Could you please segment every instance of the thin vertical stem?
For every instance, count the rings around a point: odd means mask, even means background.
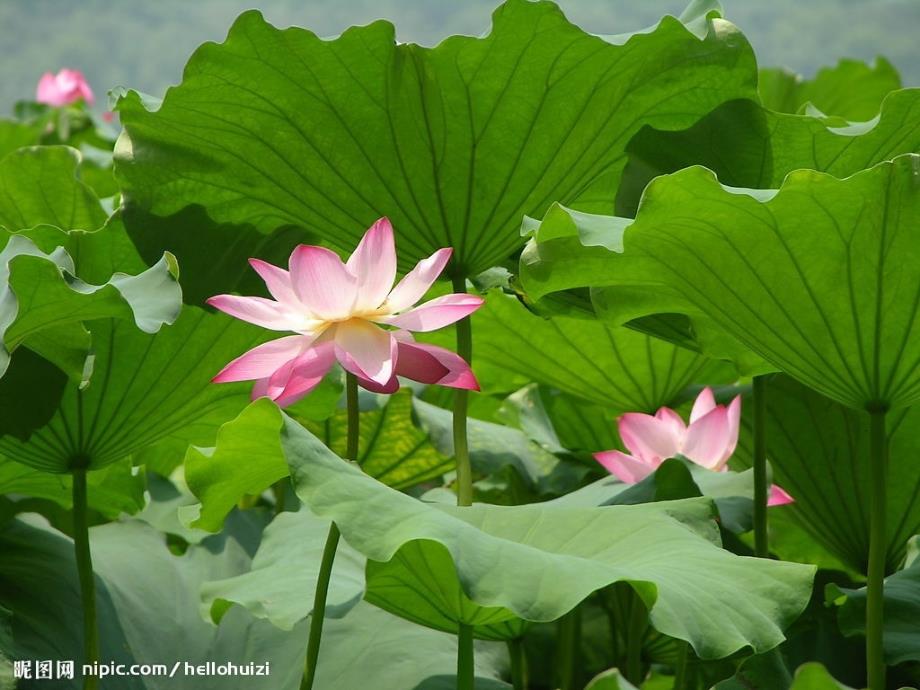
[[[887,548],[886,511],[887,452],[886,415],[885,409],[872,409],[870,413],[870,452],[868,472],[868,479],[870,494],[870,533],[867,581],[866,632],[866,653],[868,677],[868,690],[884,690],[886,671],[883,643],[884,605],[884,584]]]
[[[301,690],[312,690],[318,661],[323,628],[328,589],[340,535],[337,525],[333,522],[330,526],[321,561],[314,599],[305,663],[305,668],[301,683]],[[360,422],[358,400],[357,378],[352,374],[347,372],[346,377],[347,437],[346,455],[348,460],[356,461],[358,456],[359,426]]]
[[[458,630],[457,680],[457,690],[475,690],[474,651],[474,645],[473,626],[460,622]]]
[[[627,652],[625,676],[627,680],[635,685],[640,685],[644,679],[642,675],[642,652],[644,639],[648,624],[647,612],[644,603],[638,594],[634,593],[630,609],[627,637],[626,642]]]
[[[690,645],[688,642],[678,641],[679,649],[677,662],[675,670],[675,677],[673,690],[689,690],[689,667]]]
[[[511,677],[513,690],[526,690],[527,686],[527,662],[523,638],[517,637],[507,641],[511,666]]]
[[[456,389],[455,394],[453,417],[453,437],[458,489],[457,494],[457,505],[462,506],[472,506],[473,495],[472,482],[472,471],[469,456],[467,433],[467,418],[469,395],[469,391],[464,389]],[[470,364],[472,356],[472,335],[470,317],[465,317],[456,323],[457,354]],[[453,277],[453,288],[456,293],[461,293],[467,291],[464,278]]]
[[[557,666],[558,672],[558,681],[560,690],[575,690],[577,682],[576,676],[579,666],[578,658],[580,646],[580,608],[576,607],[560,619],[558,625],[558,640],[557,644],[558,656]]]
[[[768,538],[767,507],[769,490],[767,476],[766,421],[766,377],[761,375],[753,378],[753,450],[754,491],[753,520],[755,546],[753,555],[763,558],[767,557],[769,553]]]
[[[73,490],[73,525],[75,557],[79,580],[83,613],[84,639],[84,664],[94,664],[99,661],[99,646],[94,576],[89,541],[87,507],[87,472],[85,468],[72,470]],[[95,690],[98,686],[98,677],[87,673],[84,677],[83,690]]]
[[[472,479],[472,472],[469,455],[467,434],[468,390],[459,389],[455,391],[453,417],[453,438],[457,477],[457,506],[471,506],[473,498]],[[473,627],[460,622],[458,632],[457,685],[458,690],[474,690],[474,662]],[[457,353],[470,364],[472,356],[472,341],[471,324],[468,316],[456,323]],[[466,292],[465,279],[460,276],[454,276],[452,281],[455,294]]]

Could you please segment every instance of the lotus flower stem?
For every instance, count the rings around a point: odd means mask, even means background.
[[[82,468],[73,470],[73,524],[75,556],[80,586],[84,629],[84,664],[93,664],[99,661],[99,646],[94,575],[89,542],[87,510],[87,470]],[[84,677],[83,690],[95,690],[98,686],[98,677],[87,673]]]
[[[513,690],[526,690],[527,686],[527,662],[524,644],[522,636],[511,639],[507,641],[511,666],[511,677]]]
[[[867,581],[866,634],[866,650],[868,681],[868,690],[884,690],[886,670],[883,645],[884,585],[887,549],[886,510],[887,452],[886,409],[870,409],[870,464],[868,469],[870,496],[870,533]]]
[[[766,403],[767,383],[764,375],[753,377],[753,464],[754,486],[753,521],[754,535],[754,555],[765,559],[769,553],[768,539],[767,508],[769,496],[769,484],[767,478],[766,421]]]
[[[457,682],[457,690],[475,690],[474,651],[474,643],[473,626],[463,623],[459,623],[458,632]]]
[[[457,505],[462,506],[471,506],[473,501],[472,474],[468,448],[467,429],[467,417],[469,394],[467,389],[458,389],[455,393],[453,417],[453,437],[458,489],[457,496]],[[469,317],[465,317],[456,322],[457,354],[467,362],[471,364],[472,356],[472,340],[471,323]],[[465,278],[454,276],[453,281],[454,292],[459,294],[466,291]]]
[[[578,687],[576,677],[579,666],[578,655],[580,647],[581,626],[580,609],[576,607],[559,620],[557,649],[559,649],[557,667],[559,676],[558,680],[560,690],[574,690]]]
[[[626,642],[626,666],[625,675],[627,680],[635,685],[641,685],[643,680],[642,673],[642,655],[643,643],[648,624],[647,612],[644,603],[637,593],[632,592]]]
[[[675,678],[673,688],[675,690],[690,690],[689,666],[690,648],[690,644],[682,641],[678,641],[679,649],[677,662],[675,672]]]
[[[328,589],[340,535],[337,525],[333,522],[330,526],[322,557],[316,588],[307,648],[304,673],[301,684],[301,690],[311,690],[313,686],[319,654],[323,628]],[[346,373],[347,440],[346,456],[349,461],[356,461],[358,456],[359,426],[360,422],[358,400],[357,379],[352,373]]]

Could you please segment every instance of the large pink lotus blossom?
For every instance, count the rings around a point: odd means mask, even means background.
[[[397,376],[450,387],[478,390],[478,384],[468,364],[458,355],[443,348],[415,342],[409,331],[428,332],[452,324],[481,307],[483,299],[469,294],[449,294],[413,307],[432,285],[449,261],[452,249],[441,249],[422,261],[395,285],[397,262],[392,226],[387,218],[381,218],[366,233],[346,263],[334,251],[318,246],[300,245],[292,251],[288,271],[257,259],[250,259],[251,266],[261,276],[274,299],[221,295],[210,298],[207,303],[230,315],[268,329],[295,333],[255,347],[230,363],[214,378],[215,382],[254,380],[253,398],[267,396],[283,406],[298,401],[313,389],[337,361],[368,390],[389,393],[399,389]]]
[[[37,86],[36,101],[52,106],[57,107],[71,104],[82,99],[88,104],[92,104],[95,100],[93,94],[81,71],[63,68],[56,75],[50,72],[43,74]]]
[[[653,415],[638,413],[626,413],[618,419],[619,435],[631,454],[615,450],[594,453],[594,457],[610,472],[626,483],[636,483],[651,474],[667,459],[680,456],[713,471],[728,471],[727,462],[736,448],[740,428],[741,396],[736,396],[728,406],[717,405],[711,389],[707,387],[695,399],[688,426],[673,409],[662,407]],[[768,505],[781,505],[795,500],[775,484],[771,489]]]

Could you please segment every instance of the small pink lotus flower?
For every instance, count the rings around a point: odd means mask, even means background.
[[[56,107],[64,106],[82,100],[89,104],[94,103],[94,96],[81,71],[63,68],[56,75],[48,72],[42,75],[37,86],[36,97],[37,102]]]
[[[412,308],[442,272],[453,251],[445,247],[417,264],[394,288],[397,264],[393,232],[389,219],[381,218],[369,229],[350,258],[344,263],[334,251],[318,246],[299,245],[289,259],[289,271],[256,259],[249,260],[275,299],[221,295],[210,298],[207,303],[235,317],[269,329],[296,333],[258,346],[229,363],[215,378],[215,382],[255,380],[252,398],[267,396],[284,407],[302,398],[317,385],[336,362],[356,376],[362,386],[375,392],[391,393],[399,388],[397,375],[425,383],[477,390],[479,386],[468,364],[456,354],[443,348],[415,342],[409,331],[433,331],[462,319],[483,305],[482,297],[464,294],[448,294]]]
[[[716,404],[712,390],[706,387],[697,396],[691,411],[689,426],[673,409],[662,407],[653,415],[638,413],[626,413],[618,419],[619,435],[631,454],[615,450],[599,452],[593,455],[605,468],[624,482],[632,484],[640,481],[652,473],[667,459],[680,456],[713,471],[728,471],[727,462],[736,448],[740,428],[741,396],[736,396],[728,406]],[[768,505],[780,505],[794,501],[787,493],[777,486],[772,486]]]

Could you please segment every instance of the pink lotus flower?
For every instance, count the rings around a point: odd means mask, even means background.
[[[63,68],[56,75],[48,72],[42,75],[37,86],[36,101],[52,106],[57,107],[71,104],[82,99],[88,104],[92,104],[95,100],[93,94],[81,71]]]
[[[249,262],[265,282],[274,299],[221,295],[210,298],[207,303],[237,318],[277,331],[291,331],[291,335],[264,343],[229,363],[213,380],[219,382],[254,380],[253,398],[267,396],[282,406],[292,404],[310,392],[337,361],[369,391],[391,393],[399,388],[397,375],[430,384],[478,390],[477,382],[468,364],[458,355],[443,348],[415,342],[409,331],[428,332],[449,325],[475,311],[484,301],[478,296],[457,293],[439,297],[413,308],[444,269],[453,251],[445,247],[422,261],[394,287],[397,264],[393,232],[389,219],[381,218],[367,232],[350,258],[344,263],[334,251],[318,246],[299,245],[290,256],[288,271],[254,258]]]
[[[719,472],[728,470],[727,462],[736,448],[740,428],[741,396],[736,396],[728,406],[717,405],[711,389],[707,387],[696,397],[688,426],[673,409],[662,407],[653,415],[638,413],[626,413],[618,419],[619,434],[630,454],[615,450],[594,453],[594,457],[610,472],[626,483],[636,483],[651,474],[667,459],[680,456],[708,469]],[[768,505],[781,505],[794,500],[778,486],[772,486]]]

